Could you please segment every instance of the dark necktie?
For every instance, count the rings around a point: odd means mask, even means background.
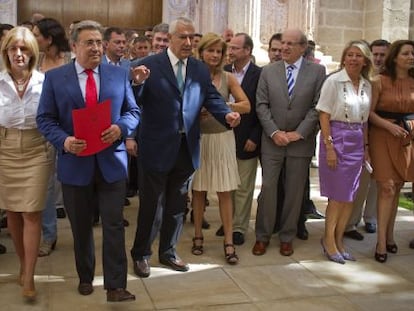
[[[289,65],[287,68],[287,79],[288,93],[289,97],[291,97],[293,92],[294,84],[293,71],[295,67],[294,65]]]
[[[88,75],[86,83],[85,94],[85,101],[86,107],[90,107],[96,105],[98,101],[97,96],[97,90],[95,80],[93,76],[93,70],[91,69],[85,69],[85,73]]]
[[[177,84],[179,89],[181,93],[183,93],[184,83],[183,75],[182,73],[183,61],[181,60],[180,59],[177,63],[177,76],[176,74]]]

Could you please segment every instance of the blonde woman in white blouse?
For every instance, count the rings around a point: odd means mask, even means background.
[[[22,295],[26,300],[34,300],[36,296],[34,281],[34,275],[40,240],[41,226],[41,214],[44,207],[48,180],[53,164],[52,150],[51,146],[38,131],[35,120],[43,82],[44,75],[35,70],[39,55],[37,43],[31,31],[24,27],[16,27],[8,32],[1,46],[1,54],[6,70],[0,74],[0,208],[7,211],[8,226],[20,263],[20,272],[18,281],[23,288]]]
[[[320,98],[316,107],[320,114],[321,138],[320,142],[319,169],[320,187],[321,195],[328,197],[328,205],[326,210],[325,233],[321,243],[324,253],[329,260],[342,264],[347,260],[355,261],[354,257],[346,251],[343,242],[343,234],[352,211],[353,203],[359,184],[359,179],[364,161],[369,161],[367,129],[367,122],[369,114],[371,98],[371,85],[370,80],[372,69],[371,53],[368,45],[361,41],[351,41],[343,51],[341,61],[341,69],[328,77],[322,88]]]

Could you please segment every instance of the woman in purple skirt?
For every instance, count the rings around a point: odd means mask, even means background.
[[[322,196],[328,197],[328,205],[326,210],[325,229],[324,237],[320,240],[323,250],[328,259],[344,265],[345,260],[356,260],[353,256],[345,250],[343,243],[343,234],[352,211],[353,203],[359,184],[360,173],[365,161],[369,161],[368,150],[367,123],[371,99],[371,79],[372,66],[371,53],[367,44],[362,41],[351,41],[344,49],[341,57],[340,70],[329,76],[322,87],[320,98],[316,107],[320,114],[321,138],[320,142],[319,165],[320,190]]]

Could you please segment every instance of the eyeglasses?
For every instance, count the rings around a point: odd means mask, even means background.
[[[282,45],[286,45],[290,47],[296,45],[301,45],[305,42],[297,42],[285,41],[281,41]]]
[[[91,48],[96,45],[98,48],[102,47],[103,43],[103,41],[101,40],[88,40],[84,41],[81,41],[80,44],[85,46],[89,48]]]
[[[175,34],[179,39],[183,40],[190,39],[188,40],[193,40],[194,38],[194,34]]]
[[[244,47],[230,46],[228,46],[228,49],[231,50],[240,50],[244,48]]]

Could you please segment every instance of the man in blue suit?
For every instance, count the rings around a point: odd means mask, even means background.
[[[203,106],[223,124],[233,127],[240,123],[240,115],[236,112],[232,112],[211,82],[209,71],[204,64],[190,56],[192,52],[192,41],[195,31],[192,21],[186,18],[181,17],[171,23],[169,30],[169,46],[164,52],[144,58],[139,64],[151,72],[145,82],[137,87],[137,95],[143,111],[138,146],[143,172],[140,187],[140,205],[136,235],[131,254],[134,261],[134,272],[141,277],[148,277],[150,273],[149,259],[152,254],[151,245],[157,234],[160,233],[158,254],[160,263],[178,271],[187,271],[190,267],[176,254],[176,245],[183,226],[183,219],[186,203],[186,181],[199,165],[200,147],[199,143],[200,135],[199,118],[200,110]]]
[[[93,221],[93,207],[91,203],[94,196],[98,196],[103,232],[103,253],[104,287],[107,291],[107,301],[117,301],[134,300],[135,296],[126,290],[127,268],[127,260],[124,246],[125,242],[122,210],[124,201],[127,172],[127,154],[122,138],[130,134],[138,124],[140,111],[136,104],[130,84],[128,72],[116,66],[100,64],[103,50],[101,28],[98,23],[91,21],[82,21],[76,25],[72,33],[72,47],[76,55],[74,62],[50,71],[46,74],[38,111],[37,122],[39,130],[55,147],[58,153],[57,175],[62,184],[64,202],[71,225],[73,237],[77,272],[80,280],[78,290],[81,295],[90,295],[93,291],[92,281],[94,277],[95,259],[92,225]],[[109,99],[111,103],[111,125],[100,134],[102,142],[110,144],[107,148],[93,155],[87,156],[78,155],[86,148],[86,141],[75,137],[72,116],[73,109],[85,108],[85,103],[90,104],[91,93],[95,98],[93,104]],[[95,86],[92,92],[91,84]]]

